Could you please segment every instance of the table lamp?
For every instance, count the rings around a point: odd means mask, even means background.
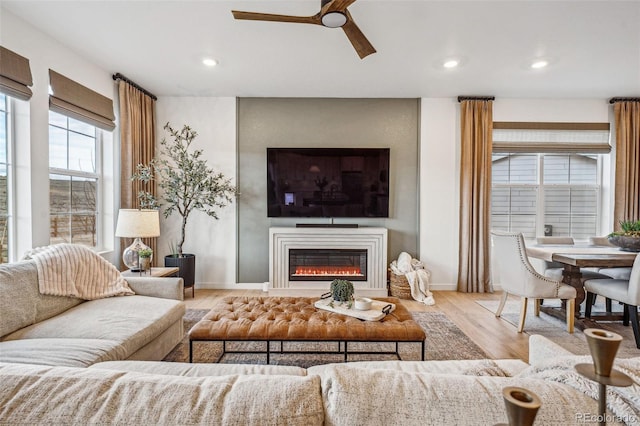
[[[141,238],[154,237],[160,236],[159,214],[158,210],[134,209],[120,209],[115,233],[115,237],[134,238],[133,243],[123,251],[122,259],[127,268],[132,271],[137,272],[141,270],[140,265],[139,251],[145,249],[150,249],[141,240]]]

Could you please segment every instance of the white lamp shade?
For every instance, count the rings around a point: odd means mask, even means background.
[[[159,214],[158,210],[134,209],[120,209],[119,211],[115,237],[136,238],[156,237],[160,236]]]

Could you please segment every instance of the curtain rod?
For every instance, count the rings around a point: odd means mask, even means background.
[[[627,101],[636,102],[640,102],[640,97],[614,97],[609,100],[610,105],[611,104],[613,104],[617,102],[623,102]]]
[[[120,80],[124,81],[128,83],[145,94],[146,95],[152,98],[154,101],[157,100],[157,97],[151,93],[123,75],[119,73],[115,73],[112,77],[114,81]]]
[[[480,100],[491,101],[495,100],[495,96],[458,96],[458,102],[461,102],[467,100]]]

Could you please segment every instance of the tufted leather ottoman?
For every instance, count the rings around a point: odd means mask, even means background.
[[[376,300],[386,301],[396,304],[396,309],[380,321],[363,321],[356,318],[318,309],[312,305],[319,298],[290,297],[228,297],[218,304],[189,331],[190,349],[189,358],[192,362],[193,342],[204,341],[223,341],[223,352],[220,358],[226,353],[226,341],[267,341],[266,355],[268,364],[270,351],[268,342],[274,341],[279,342],[288,341],[343,342],[345,361],[347,360],[347,342],[396,342],[395,355],[400,359],[398,352],[398,342],[413,342],[422,344],[422,357],[424,361],[424,350],[425,332],[413,319],[409,312],[397,298],[376,298]]]

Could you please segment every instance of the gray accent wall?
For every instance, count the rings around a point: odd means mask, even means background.
[[[418,218],[419,198],[418,177],[420,99],[353,99],[331,98],[239,98],[237,103],[238,111],[238,184],[241,195],[238,201],[237,283],[256,283],[269,281],[269,246],[268,242],[269,228],[273,226],[294,226],[298,223],[346,223],[368,226],[386,227],[389,231],[389,261],[396,259],[400,252],[405,251],[418,258]],[[266,147],[282,148],[301,147],[309,148],[318,147],[390,148],[389,203],[389,218],[267,218],[267,186]]]

